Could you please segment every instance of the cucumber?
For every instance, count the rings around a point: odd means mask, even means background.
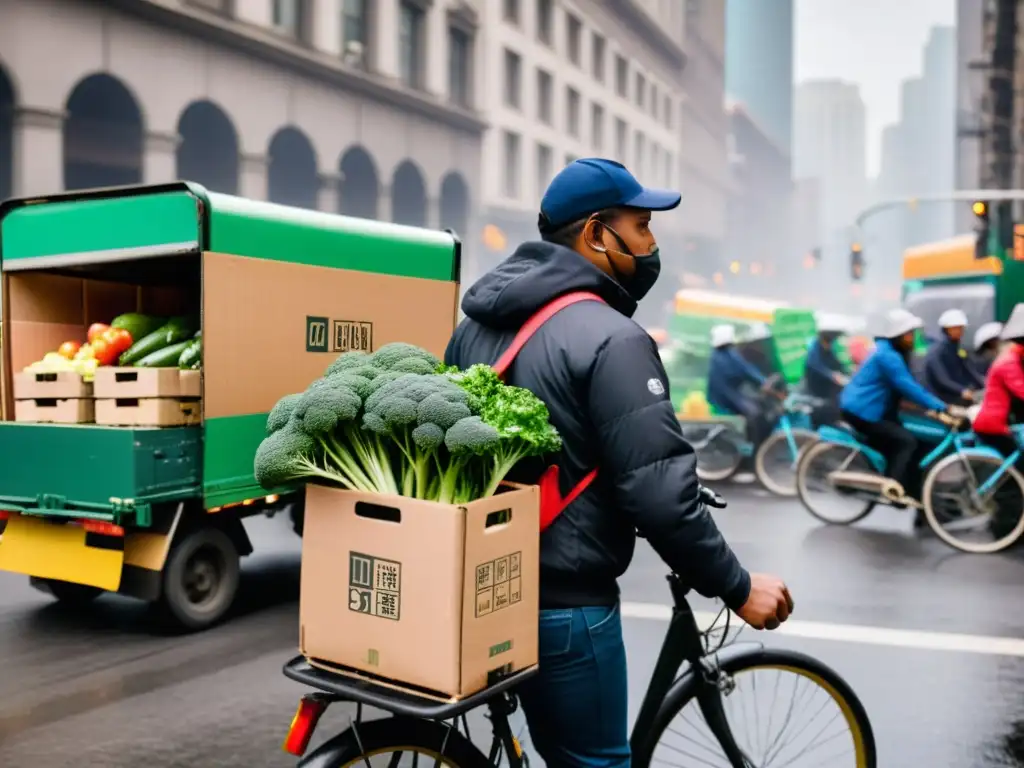
[[[178,367],[183,370],[191,369],[197,367],[201,360],[202,352],[202,342],[201,338],[192,338],[187,345],[181,354],[178,361]]]
[[[178,367],[180,357],[192,340],[187,340],[161,348],[134,362],[134,367]]]
[[[165,347],[190,339],[197,330],[198,322],[188,318],[182,317],[172,319],[162,327],[138,340],[125,352],[121,356],[118,363],[122,366],[132,366],[137,361]]]
[[[111,323],[111,327],[127,330],[134,343],[164,326],[167,322],[166,318],[151,316],[139,313],[125,313],[115,318]]]

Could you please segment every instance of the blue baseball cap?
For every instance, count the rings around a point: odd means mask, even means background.
[[[624,207],[655,211],[664,211],[676,208],[681,203],[681,194],[675,191],[645,188],[622,164],[612,160],[600,158],[585,158],[573,161],[556,175],[549,185],[541,201],[541,220],[544,229],[556,229],[607,208]]]

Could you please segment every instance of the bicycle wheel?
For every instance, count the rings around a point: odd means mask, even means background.
[[[337,768],[360,765],[366,768],[397,768],[402,765],[416,766],[445,765],[455,768],[489,768],[490,762],[463,734],[447,724],[399,716],[377,720],[360,722],[326,743],[299,761],[299,767],[317,757],[316,765]],[[329,753],[329,760],[320,759],[322,753]]]
[[[734,441],[720,435],[715,435],[705,445],[696,451],[697,465],[696,471],[700,480],[710,482],[720,482],[728,479],[736,473],[742,463],[743,457],[738,447]]]
[[[875,506],[875,501],[867,501],[853,494],[836,489],[827,479],[829,473],[839,470],[873,473],[874,468],[863,454],[855,448],[843,444],[820,441],[810,445],[802,452],[797,466],[796,477],[797,494],[808,512],[824,523],[836,525],[850,525],[866,517]]]
[[[794,428],[787,432],[775,432],[762,443],[755,456],[755,474],[763,486],[773,494],[784,497],[793,497],[797,495],[796,478],[796,469],[800,454],[805,447],[816,440],[816,433],[803,429]]]
[[[1024,533],[1024,478],[1016,468],[1010,466],[984,495],[977,494],[977,488],[993,477],[1003,462],[992,457],[976,454],[954,453],[938,462],[927,474],[923,488],[922,499],[926,519],[937,536],[953,548],[969,553],[988,554],[1004,550],[1016,543]]]
[[[762,649],[722,664],[721,671],[725,674],[722,702],[730,731],[752,768],[781,765],[797,768],[875,768],[877,757],[872,727],[864,707],[849,685],[832,669],[805,654],[782,650]],[[702,714],[691,688],[677,688],[667,697],[641,754],[634,756],[634,765],[645,767],[650,764],[693,765],[729,768],[730,764]]]

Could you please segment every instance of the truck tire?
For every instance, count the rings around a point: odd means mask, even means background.
[[[195,631],[206,629],[221,620],[232,605],[238,589],[240,572],[239,551],[230,536],[218,528],[204,527],[185,531],[173,545],[163,569],[163,587],[159,606],[166,617],[182,630]]]
[[[61,604],[70,607],[81,607],[89,604],[105,591],[97,587],[50,579],[32,579],[33,585],[37,584],[47,591]]]

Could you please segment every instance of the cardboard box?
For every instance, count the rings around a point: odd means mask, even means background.
[[[397,496],[382,496],[309,485],[306,492],[300,603],[300,650],[308,658],[456,698],[464,697],[487,687],[490,673],[508,674],[526,669],[538,663],[539,491],[535,486],[510,488],[503,493],[459,507]]]
[[[200,400],[186,400],[167,398],[137,399],[132,397],[122,399],[95,399],[95,423],[112,426],[180,426],[200,424]]]
[[[96,369],[94,385],[95,397],[102,399],[188,398],[199,398],[201,395],[200,370],[181,370],[174,368],[101,367]]]
[[[83,381],[82,376],[71,371],[59,372],[23,372],[15,373],[13,378],[14,400],[54,399],[60,400],[86,398],[91,397],[93,393],[93,383]]]
[[[70,424],[90,423],[94,421],[94,399],[41,399],[19,400],[15,401],[15,421],[22,422],[32,422]]]

